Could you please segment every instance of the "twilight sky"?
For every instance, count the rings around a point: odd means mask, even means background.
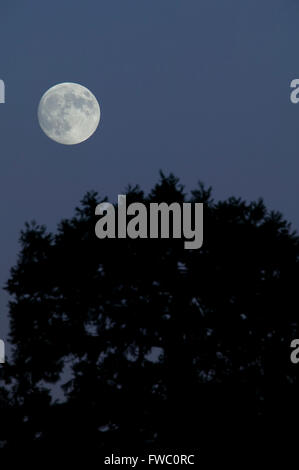
[[[299,105],[291,105],[289,84],[293,78],[299,78],[298,28],[299,2],[295,0],[122,0],[55,0],[46,3],[36,0],[2,0],[0,10],[0,77],[6,84],[6,104],[0,104],[0,213],[1,219],[0,244],[1,249],[0,286],[3,286],[16,259],[19,233],[26,221],[34,219],[54,230],[59,219],[73,215],[74,208],[87,190],[94,189],[114,201],[129,183],[138,183],[148,191],[157,180],[159,169],[179,175],[187,190],[193,189],[199,179],[212,186],[215,199],[236,195],[251,200],[262,196],[270,208],[280,210],[299,230],[299,213],[297,207],[299,196]],[[64,146],[51,141],[40,131],[36,113],[40,97],[51,85],[66,81],[77,82],[89,88],[96,95],[101,107],[101,124],[91,139],[76,146]],[[7,339],[7,295],[0,290],[0,338]]]

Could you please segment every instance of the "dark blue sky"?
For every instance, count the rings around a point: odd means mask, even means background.
[[[1,249],[0,286],[4,284],[16,259],[19,233],[25,221],[34,219],[54,230],[59,219],[73,215],[74,208],[87,190],[94,188],[114,201],[128,183],[140,183],[147,191],[156,182],[159,169],[175,172],[190,191],[200,179],[213,186],[215,199],[236,195],[251,200],[262,196],[270,207],[281,211],[299,229],[298,197],[299,147],[299,105],[291,105],[289,84],[293,78],[299,78],[299,3],[295,0],[105,0],[54,0],[50,2],[2,0],[0,10],[0,77],[6,83],[6,103],[0,105],[0,179]],[[36,113],[40,97],[50,86],[65,81],[78,82],[90,89],[100,101],[102,116],[100,127],[91,139],[77,146],[63,146],[48,139],[39,128]],[[1,291],[0,304],[0,338],[5,339],[7,334],[6,313],[7,295]]]

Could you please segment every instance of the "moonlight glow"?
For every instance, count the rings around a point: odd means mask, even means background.
[[[97,99],[88,89],[81,85],[74,83],[61,83],[52,87],[45,92],[40,101],[38,108],[38,118],[40,126],[47,136],[56,142],[67,145],[78,144],[88,139],[95,131],[98,126],[100,119],[100,108]]]

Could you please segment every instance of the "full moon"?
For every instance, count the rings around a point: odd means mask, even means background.
[[[94,133],[98,126],[100,119],[100,106],[95,96],[85,87],[79,84],[66,82],[55,85],[46,91],[39,102],[38,111],[38,120],[42,129],[48,137],[57,142],[62,144],[69,145],[78,144],[88,139]]]

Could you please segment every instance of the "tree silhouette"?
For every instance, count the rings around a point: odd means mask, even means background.
[[[127,188],[127,202],[204,202],[204,244],[200,250],[185,250],[183,240],[139,239],[97,239],[94,230],[96,221],[95,206],[106,199],[93,192],[87,193],[71,219],[62,220],[55,235],[36,223],[27,224],[20,237],[21,248],[16,266],[12,270],[6,288],[10,295],[10,339],[13,350],[11,362],[1,369],[3,385],[0,396],[1,421],[0,440],[4,449],[71,449],[74,454],[79,448],[106,452],[118,449],[186,448],[198,448],[224,439],[230,422],[238,432],[251,424],[262,432],[265,423],[280,423],[290,410],[295,411],[297,372],[289,358],[291,340],[298,336],[298,237],[279,213],[267,210],[262,200],[250,203],[234,198],[216,203],[202,184],[187,197],[178,178],[161,173],[159,181],[148,196],[137,186]],[[65,397],[52,398],[52,386],[61,384]]]

